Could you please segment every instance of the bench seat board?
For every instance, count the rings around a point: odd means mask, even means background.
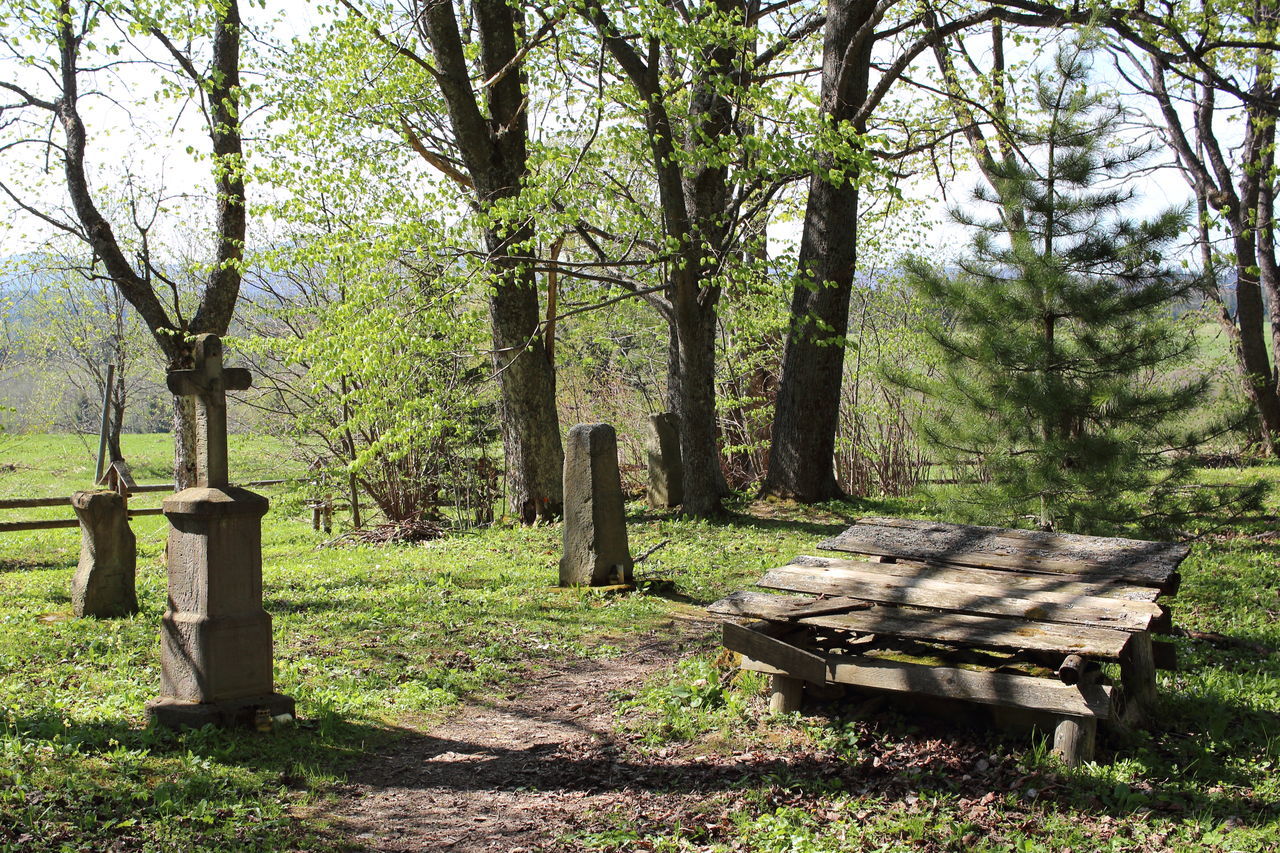
[[[897,577],[843,567],[821,568],[790,565],[769,571],[756,585],[786,591],[850,597],[882,604],[893,604],[988,616],[1003,616],[1024,619],[1113,628],[1130,631],[1148,631],[1153,621],[1163,616],[1161,608],[1153,603],[1124,601],[969,582],[963,583],[915,577]]]
[[[1129,585],[1104,579],[1078,580],[1067,574],[1029,574],[1007,569],[988,569],[966,566],[956,566],[918,561],[877,562],[833,556],[803,555],[795,558],[787,565],[836,569],[846,568],[883,575],[907,578],[918,578],[966,584],[977,583],[1012,587],[1022,594],[1040,591],[1127,601],[1153,602],[1163,594],[1158,587]]]
[[[1133,635],[1128,632],[1106,628],[1058,623],[1030,622],[1004,617],[979,616],[943,611],[929,611],[877,605],[869,609],[800,619],[797,624],[846,630],[867,634],[878,634],[989,648],[1040,650],[1110,660],[1117,660]],[[715,615],[763,619],[787,619],[789,611],[812,602],[812,598],[738,591],[712,604],[707,610]]]
[[[829,681],[864,688],[965,700],[981,704],[1011,707],[1075,716],[1105,719],[1112,717],[1112,687],[1096,684],[1069,686],[1048,679],[991,672],[972,671],[910,663],[859,658],[854,656],[826,655]],[[741,668],[776,675],[789,675],[786,671],[765,661],[744,657]]]
[[[1137,584],[1154,586],[1171,593],[1180,581],[1176,568],[1190,551],[1186,544],[1097,537],[896,519],[864,518],[843,532],[819,545],[820,549],[1042,573],[1106,577]]]

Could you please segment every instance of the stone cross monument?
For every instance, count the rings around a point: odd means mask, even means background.
[[[196,396],[198,403],[197,484],[166,499],[162,508],[170,523],[167,551],[168,573],[168,607],[162,619],[162,657],[161,696],[147,705],[148,715],[162,725],[199,727],[209,723],[225,726],[252,724],[266,715],[293,714],[294,700],[274,692],[272,653],[271,618],[262,607],[261,520],[270,505],[265,497],[229,484],[225,391],[248,389],[252,378],[246,369],[222,367],[222,343],[216,335],[204,334],[195,338],[194,369],[170,371],[166,384],[175,395]]]

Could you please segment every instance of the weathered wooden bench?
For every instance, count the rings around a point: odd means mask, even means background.
[[[798,709],[806,685],[848,684],[858,688],[960,700],[1028,712],[1052,722],[1055,750],[1070,764],[1092,758],[1098,720],[1138,724],[1151,713],[1156,697],[1155,670],[1175,667],[1172,644],[1153,642],[1152,634],[1170,631],[1169,613],[1157,599],[1175,594],[1180,577],[1176,569],[1189,552],[1188,545],[883,518],[865,518],[817,547],[858,557],[803,556],[764,575],[757,586],[790,594],[739,591],[711,605],[710,612],[725,619],[724,645],[743,655],[742,667],[772,675],[771,707],[779,712]],[[1099,664],[1119,663],[1120,685],[1111,684]]]

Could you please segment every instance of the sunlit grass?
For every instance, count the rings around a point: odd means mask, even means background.
[[[124,849],[324,850],[342,843],[325,818],[330,787],[352,763],[387,745],[400,729],[427,726],[465,697],[517,691],[537,669],[578,656],[609,657],[651,632],[665,632],[722,594],[753,582],[765,569],[808,551],[859,514],[922,514],[922,501],[798,508],[785,503],[738,504],[725,522],[689,522],[631,504],[629,526],[633,554],[668,542],[638,569],[643,591],[613,596],[554,589],[561,529],[500,527],[415,546],[320,547],[329,536],[311,531],[303,503],[276,487],[264,539],[266,607],[274,619],[277,687],[297,698],[302,725],[271,732],[164,732],[145,728],[144,705],[159,689],[159,620],[165,601],[164,518],[138,518],[140,615],[122,621],[69,619],[69,582],[78,554],[77,530],[0,535],[0,850]],[[1264,534],[1275,522],[1253,519],[1226,528],[1247,533],[1197,542],[1173,607],[1175,625],[1222,635],[1226,644],[1178,638],[1182,670],[1160,675],[1164,711],[1153,733],[1104,744],[1104,762],[1068,774],[1024,737],[958,733],[966,743],[995,744],[1010,763],[1053,780],[1053,797],[1028,801],[1018,792],[1000,791],[979,820],[952,780],[923,773],[908,799],[877,795],[841,781],[872,754],[913,736],[910,716],[897,729],[826,717],[773,720],[763,714],[758,676],[732,677],[713,650],[661,675],[633,697],[618,697],[620,726],[643,756],[668,746],[715,754],[761,745],[824,750],[832,773],[745,779],[734,795],[740,814],[689,848],[678,831],[637,825],[617,814],[575,842],[599,849],[843,850],[912,848],[1017,850],[1130,849],[1156,836],[1167,849],[1260,850],[1275,846],[1280,788],[1280,626],[1280,543]],[[56,493],[84,487],[93,457],[67,437],[28,440],[25,460],[49,465],[21,467],[22,485],[0,476],[0,493]],[[168,450],[162,437],[143,437],[150,450],[129,450],[148,481],[163,474]],[[1234,473],[1206,472],[1204,480],[1280,474],[1266,466]],[[268,465],[243,479],[272,476]]]

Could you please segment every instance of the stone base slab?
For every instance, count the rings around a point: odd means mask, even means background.
[[[551,590],[559,592],[581,592],[586,589],[597,595],[605,596],[623,594],[635,591],[638,587],[633,583],[605,585],[585,587],[581,585],[567,586],[560,585],[550,587]]]
[[[209,724],[222,728],[254,728],[260,716],[274,717],[283,714],[295,715],[295,700],[291,697],[276,693],[264,695],[209,703],[191,702],[169,697],[161,697],[148,703],[146,709],[148,720],[154,724],[173,729],[189,728],[197,729]]]

